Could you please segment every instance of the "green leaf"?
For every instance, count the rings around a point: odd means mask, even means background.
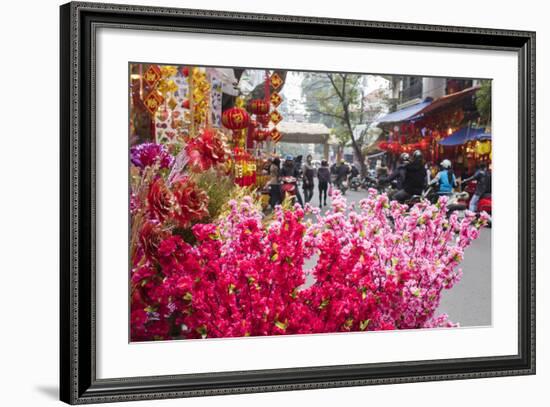
[[[331,299],[324,299],[319,306],[320,311],[321,310],[323,309],[329,304],[330,300]]]
[[[184,300],[187,301],[191,301],[193,297],[191,293],[189,292],[187,292],[183,297]]]
[[[280,329],[284,331],[287,329],[288,325],[288,321],[286,319],[284,323],[280,321],[275,321],[275,325]]]
[[[366,330],[370,322],[370,319],[366,319],[368,320],[361,321],[359,327],[361,331],[362,331]]]
[[[233,294],[235,291],[236,286],[234,284],[230,283],[228,287],[228,292],[229,294]]]

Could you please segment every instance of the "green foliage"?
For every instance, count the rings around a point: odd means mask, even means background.
[[[491,119],[491,80],[483,80],[481,83],[481,88],[477,92],[475,101],[476,107],[480,116],[481,122],[486,125],[490,125]]]
[[[193,176],[198,186],[206,192],[209,198],[208,207],[209,216],[201,221],[201,223],[209,223],[216,219],[221,213],[225,205],[231,198],[236,187],[231,177],[225,176],[221,176],[214,170],[213,169],[195,175]]]

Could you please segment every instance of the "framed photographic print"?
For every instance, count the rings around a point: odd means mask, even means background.
[[[535,372],[535,38],[532,32],[134,6],[77,2],[61,6],[61,400],[75,404],[531,374]]]

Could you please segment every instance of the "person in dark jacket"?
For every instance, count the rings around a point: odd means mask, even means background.
[[[480,199],[485,193],[491,193],[491,177],[487,167],[486,163],[480,163],[477,167],[477,169],[473,176],[469,177],[462,181],[464,183],[468,182],[472,180],[476,180],[477,182],[476,189],[470,201],[469,210],[473,212],[477,212],[477,206]]]
[[[403,186],[406,174],[406,168],[410,161],[410,157],[408,153],[402,153],[400,156],[399,162],[395,169],[390,176],[381,180],[382,183],[389,183],[395,180],[396,182],[396,188],[399,192],[399,190],[403,189]]]
[[[312,156],[308,155],[306,158],[306,162],[303,167],[303,181],[304,199],[306,203],[310,202],[313,196],[315,171],[315,168],[312,163]]]
[[[328,186],[330,182],[330,176],[331,176],[327,160],[321,160],[321,166],[317,172],[318,183],[319,195],[319,206],[327,205],[327,196]]]
[[[336,167],[336,183],[337,187],[341,189],[341,187],[342,183],[346,180],[351,170],[343,158],[338,165]]]
[[[293,159],[291,155],[286,156],[280,173],[281,177],[294,177],[296,181],[295,182],[295,190],[297,202],[302,206],[304,205],[298,186],[298,180],[300,176],[300,169],[297,165],[295,160]]]
[[[413,154],[413,160],[405,167],[405,177],[403,183],[403,188],[394,195],[394,199],[402,203],[414,195],[421,195],[427,184],[426,173],[424,166],[422,154],[420,150],[416,150]]]

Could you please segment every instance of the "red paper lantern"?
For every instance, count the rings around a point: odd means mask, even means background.
[[[419,148],[424,151],[429,149],[430,145],[430,142],[426,139],[428,138],[424,138],[417,144],[419,144]]]
[[[270,107],[269,103],[266,100],[262,99],[252,99],[248,104],[248,111],[253,114],[260,115],[264,115],[268,113],[269,113]]]
[[[271,134],[269,130],[256,130],[255,135],[255,137],[256,141],[261,142],[265,141],[270,135]]]
[[[181,71],[184,77],[188,77],[189,75],[189,68],[187,67],[183,67]]]
[[[233,107],[224,111],[222,115],[222,123],[224,127],[234,130],[239,130],[243,129],[247,127],[249,122],[249,116],[245,109],[237,107]]]
[[[189,109],[190,107],[190,103],[189,99],[184,99],[181,105],[182,108]]]
[[[257,115],[256,118],[257,122],[261,124],[261,125],[265,127],[266,126],[269,124],[270,118],[268,114],[263,114],[261,115]]]
[[[380,151],[381,150],[385,150],[384,151],[388,150],[389,143],[385,141],[381,141],[378,146],[379,146]]]

